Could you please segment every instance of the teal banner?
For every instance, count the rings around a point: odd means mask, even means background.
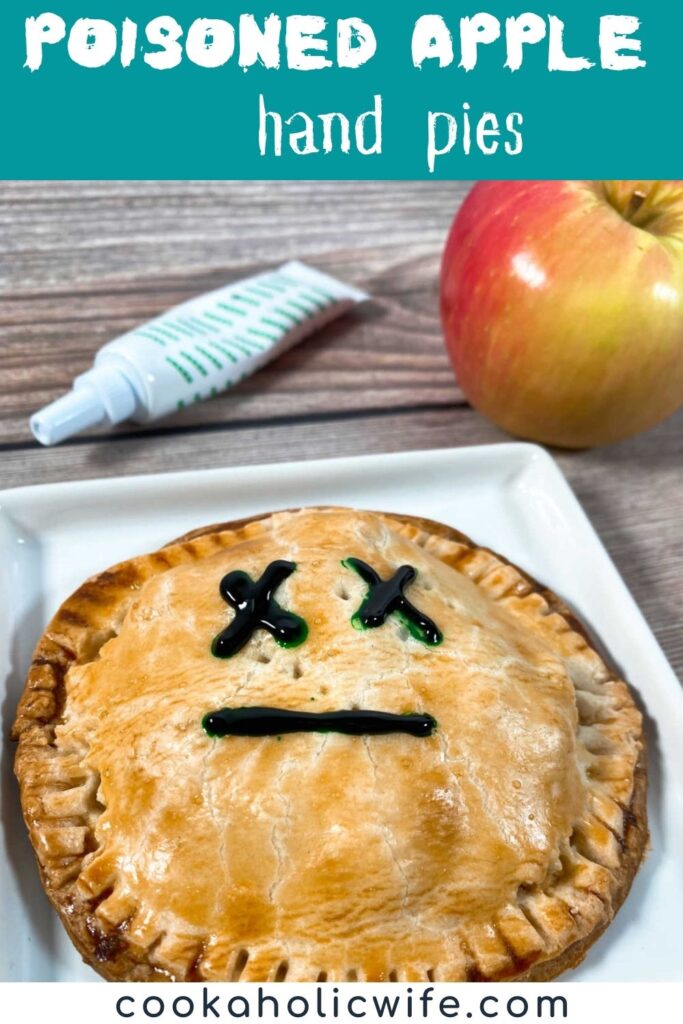
[[[137,2],[133,0],[13,0],[0,14],[3,131],[0,178],[298,179],[529,178],[674,178],[683,172],[678,114],[683,6],[662,0],[600,0],[596,2],[467,5],[419,0],[399,2],[294,0],[289,4],[212,0]]]

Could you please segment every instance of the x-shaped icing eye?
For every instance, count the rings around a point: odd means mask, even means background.
[[[373,568],[363,561],[354,557],[349,557],[341,563],[356,572],[369,587],[367,595],[352,618],[353,625],[360,629],[375,628],[383,625],[390,614],[395,613],[402,621],[412,636],[425,644],[434,645],[440,644],[443,639],[442,633],[433,621],[414,606],[404,595],[404,588],[416,578],[416,570],[410,565],[402,565],[389,580],[383,580]]]
[[[282,609],[274,598],[274,592],[296,569],[295,563],[278,559],[269,565],[258,580],[254,581],[244,572],[239,570],[228,573],[221,581],[219,590],[222,597],[237,612],[230,625],[215,637],[212,646],[212,653],[219,658],[230,658],[243,648],[257,629],[265,629],[282,647],[294,647],[304,642],[308,634],[307,623],[296,614]]]

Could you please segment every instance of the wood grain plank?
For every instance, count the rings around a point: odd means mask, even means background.
[[[368,250],[358,263],[358,272],[363,276],[383,269],[383,249],[408,245],[421,255],[438,251],[449,222],[470,183],[396,182],[341,182],[335,183],[277,182],[1,182],[0,187],[0,290],[5,294],[57,288],[68,289],[105,280],[136,283],[143,277],[237,270],[257,264],[348,250],[349,273],[354,271],[356,250]]]
[[[194,407],[170,421],[171,425],[241,421],[336,409],[343,411],[421,404],[450,404],[461,399],[443,348],[437,308],[438,263],[444,235],[468,184],[461,183],[425,188],[426,183],[399,183],[388,192],[384,183],[84,183],[10,183],[0,185],[0,443],[28,440],[29,413],[64,392],[106,341],[191,296],[292,257],[310,257],[317,266],[369,289],[375,300],[315,336],[225,396]]]

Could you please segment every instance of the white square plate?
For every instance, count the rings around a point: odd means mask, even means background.
[[[81,963],[44,896],[21,818],[11,768],[13,752],[7,736],[34,644],[56,607],[85,577],[117,561],[154,548],[195,527],[274,509],[316,504],[337,504],[422,515],[451,524],[504,554],[565,597],[593,629],[639,693],[648,716],[652,850],[621,913],[578,970],[565,980],[618,981],[679,980],[683,975],[680,947],[683,888],[683,697],[671,668],[558,468],[546,452],[528,444],[503,445],[36,486],[0,493],[0,682],[4,681],[3,721],[3,838],[0,861],[3,927],[0,931],[0,980],[94,980],[94,973]]]

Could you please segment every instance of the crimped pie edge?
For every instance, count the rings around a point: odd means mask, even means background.
[[[397,980],[548,980],[581,961],[589,948],[610,923],[629,890],[648,843],[646,800],[646,767],[642,720],[628,687],[598,656],[583,625],[556,595],[497,554],[478,546],[457,530],[424,518],[375,512],[398,533],[425,547],[431,554],[464,573],[519,615],[552,628],[562,651],[578,661],[588,687],[579,689],[586,707],[579,706],[580,724],[601,749],[613,747],[614,720],[593,721],[607,697],[618,705],[614,710],[628,772],[613,780],[600,778],[600,755],[594,763],[597,814],[579,824],[565,852],[564,877],[557,891],[520,893],[520,920],[511,920],[505,934],[482,936],[481,947],[468,952],[464,978],[440,977],[437,964],[428,974],[408,965],[397,965]],[[76,885],[83,860],[93,850],[93,829],[99,813],[95,801],[96,784],[77,765],[59,757],[52,743],[64,700],[64,678],[72,664],[93,661],[104,642],[114,634],[144,581],[180,563],[203,558],[262,530],[273,512],[245,519],[199,528],[154,552],[121,563],[87,580],[60,608],[39,640],[19,706],[12,736],[19,741],[15,769],[20,785],[23,812],[37,858],[44,887],[82,957],[108,980],[173,980],[168,971],[152,963],[145,952],[127,946],[124,931],[106,934],[94,914],[95,905],[81,896]],[[80,793],[83,814],[61,819],[45,813],[43,795],[66,789]],[[178,980],[202,980],[200,952]],[[236,948],[234,977],[249,978],[239,967],[243,952]],[[327,971],[328,980],[347,980],[347,970]]]

